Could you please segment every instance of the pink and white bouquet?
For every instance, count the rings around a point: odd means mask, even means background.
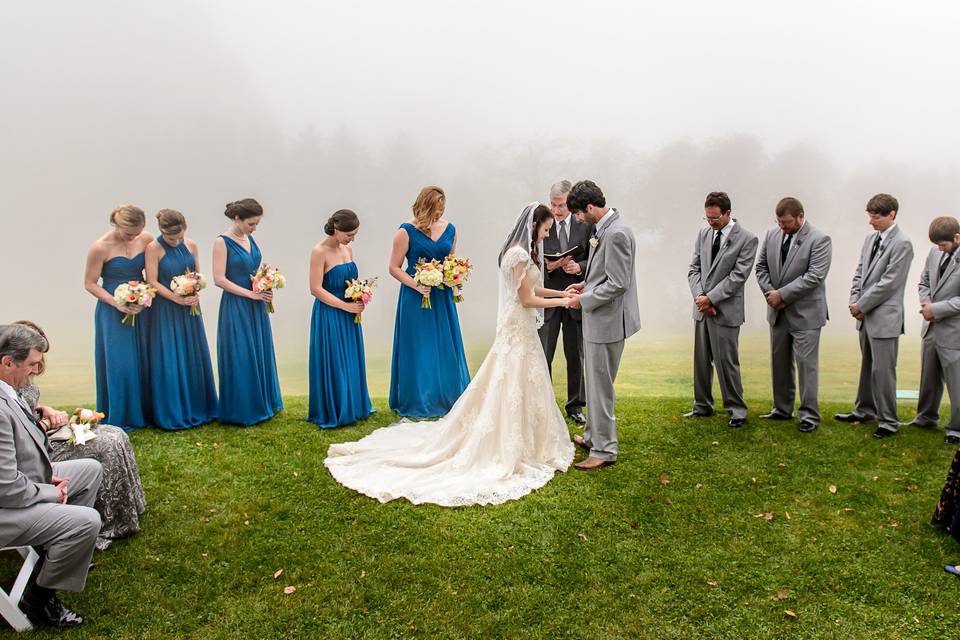
[[[463,301],[462,289],[463,285],[469,277],[472,270],[472,265],[469,259],[463,258],[459,258],[451,254],[445,258],[442,264],[443,274],[443,284],[453,290],[454,303],[459,303]]]
[[[267,264],[263,264],[251,278],[253,291],[257,293],[272,291],[281,288],[285,287],[285,278],[278,268],[272,267]],[[272,301],[267,303],[268,311],[274,313],[274,306]]]
[[[173,277],[170,286],[171,291],[177,295],[183,297],[189,297],[198,295],[199,291],[207,287],[207,282],[204,276],[197,272],[193,272],[188,270],[182,275]],[[200,316],[199,304],[191,305],[190,314],[193,316]]]
[[[373,290],[378,279],[374,277],[362,280],[360,279],[351,279],[346,281],[345,297],[353,302],[360,301],[366,305],[372,300],[373,294]],[[361,314],[355,314],[355,324],[361,323]]]
[[[121,284],[114,290],[114,298],[117,303],[125,307],[138,305],[144,307],[150,307],[153,299],[156,294],[156,289],[149,285],[139,281],[130,281]],[[130,326],[135,326],[136,318],[136,314],[130,313],[126,313],[122,320],[122,324],[130,324]]]
[[[444,279],[443,272],[443,266],[438,260],[434,259],[427,261],[421,257],[415,265],[415,273],[413,277],[415,283],[419,286],[442,288]],[[429,294],[422,298],[421,308],[432,309]]]
[[[68,425],[67,425],[71,432],[67,442],[73,445],[83,445],[95,438],[97,434],[91,430],[98,425],[100,420],[105,417],[103,413],[84,408],[77,408],[71,416]]]

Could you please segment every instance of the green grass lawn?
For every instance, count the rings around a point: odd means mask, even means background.
[[[955,638],[959,581],[943,572],[941,564],[960,560],[960,545],[927,524],[953,453],[938,433],[906,427],[896,439],[874,441],[870,428],[826,421],[815,434],[799,434],[792,423],[761,423],[755,416],[769,408],[763,341],[746,341],[743,356],[751,423],[732,431],[721,417],[692,421],[678,417],[689,408],[689,347],[681,341],[648,341],[630,346],[619,386],[620,461],[614,466],[589,475],[571,470],[524,499],[496,507],[449,509],[398,502],[383,505],[335,484],[321,463],[330,443],[357,438],[396,419],[380,399],[376,416],[354,427],[324,432],[304,422],[306,398],[289,396],[285,412],[267,424],[245,429],[213,425],[177,434],[148,429],[132,434],[149,502],[142,533],[99,554],[85,592],[64,599],[91,620],[73,638]],[[824,416],[847,409],[854,390],[856,349],[828,339],[824,355]],[[901,374],[901,387],[915,388],[914,368]],[[16,563],[6,558],[0,568],[11,577]],[[910,418],[913,408],[902,403],[901,417]],[[915,357],[904,348],[901,360]]]

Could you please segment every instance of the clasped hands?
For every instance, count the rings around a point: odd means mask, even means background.
[[[787,306],[783,301],[780,292],[774,289],[764,293],[768,305],[774,309],[779,310],[783,309]]]
[[[929,322],[937,322],[937,320],[934,316],[932,311],[932,307],[931,303],[922,303],[919,313],[923,316],[923,318]]]
[[[580,300],[580,296],[582,293],[584,288],[583,283],[576,283],[568,286],[563,292],[564,296],[569,299],[567,306],[567,308],[577,309],[581,309]]]
[[[859,321],[863,321],[865,316],[863,312],[860,308],[858,304],[852,302],[848,307],[850,313],[852,317]]]
[[[565,273],[572,275],[579,275],[581,272],[581,268],[578,262],[573,260],[572,256],[566,256],[558,260],[554,261],[547,260],[546,263],[547,270],[551,272],[561,267]]]
[[[695,297],[694,302],[700,312],[707,316],[716,316],[718,312],[706,294],[701,293],[701,294]]]

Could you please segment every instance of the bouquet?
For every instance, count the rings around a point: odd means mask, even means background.
[[[345,297],[352,301],[361,301],[367,305],[372,299],[372,293],[377,281],[376,277],[364,280],[356,279],[351,279],[346,281]],[[355,324],[361,323],[361,314],[355,314]]]
[[[251,276],[252,284],[252,290],[257,293],[270,291],[285,287],[285,278],[278,268],[271,267],[267,264],[263,264],[254,275]],[[274,313],[274,307],[272,301],[267,303],[269,313]]]
[[[98,425],[100,420],[104,418],[103,413],[83,408],[77,408],[73,413],[69,421],[68,426],[71,432],[67,443],[74,445],[83,445],[97,437],[92,429]]]
[[[205,278],[202,274],[187,270],[183,275],[174,277],[171,282],[170,289],[177,295],[183,297],[189,297],[197,295],[202,289],[206,288],[207,283]],[[191,305],[190,314],[193,316],[200,316],[199,304]]]
[[[442,264],[438,260],[433,259],[428,262],[422,256],[415,265],[415,273],[413,277],[415,283],[419,286],[435,287],[442,289],[444,280]],[[424,296],[420,308],[431,309],[430,295]]]
[[[472,269],[472,265],[469,259],[463,258],[459,258],[451,254],[445,258],[442,264],[443,276],[443,284],[453,290],[455,304],[463,301],[462,288],[464,283],[468,278]]]
[[[123,306],[139,305],[145,307],[151,306],[153,297],[156,295],[156,289],[142,282],[136,281],[129,281],[118,286],[114,292],[114,298],[117,303]],[[136,314],[128,313],[122,318],[122,324],[130,324],[130,326],[135,326],[136,318]]]

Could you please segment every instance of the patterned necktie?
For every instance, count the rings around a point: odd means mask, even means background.
[[[714,261],[720,249],[722,237],[722,233],[720,230],[716,230],[713,242],[711,252],[711,260]]]
[[[560,222],[558,235],[560,248],[561,253],[566,251],[568,248],[568,241],[566,229],[566,219]]]
[[[878,233],[872,248],[870,256],[869,263],[873,264],[872,263],[879,251],[881,244],[881,237],[879,233]]]
[[[792,239],[792,234],[787,234],[786,238],[781,247],[780,257],[781,259],[781,266],[785,263],[790,247]]]

